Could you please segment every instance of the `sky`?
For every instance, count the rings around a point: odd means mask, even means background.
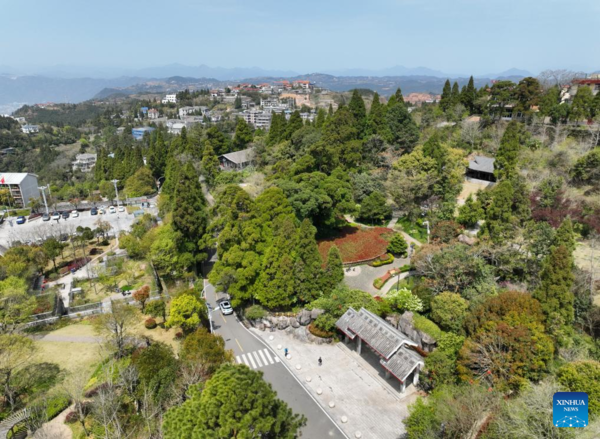
[[[410,67],[422,66],[450,73],[479,75],[514,68],[524,69],[535,73],[548,68],[564,68],[587,71],[600,70],[600,39],[595,35],[600,24],[600,1],[596,0],[223,0],[109,0],[93,1],[71,0],[0,0],[0,66],[29,69],[39,66],[83,66],[93,72],[102,68],[136,69],[176,63],[225,67],[257,67],[306,73],[358,68],[381,69],[399,65]]]

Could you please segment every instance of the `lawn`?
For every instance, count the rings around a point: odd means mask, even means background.
[[[409,235],[413,238],[423,243],[427,243],[427,231],[426,227],[421,224],[414,222],[409,221],[406,217],[398,218],[398,221],[396,227],[400,229]]]
[[[364,228],[348,226],[341,229],[338,234],[319,241],[318,245],[320,254],[324,261],[326,261],[328,252],[333,245],[337,246],[340,251],[343,263],[350,263],[364,261],[374,259],[386,253],[388,244],[393,234],[392,230],[384,227]]]

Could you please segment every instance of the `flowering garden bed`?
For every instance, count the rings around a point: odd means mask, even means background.
[[[379,227],[364,229],[357,227],[348,226],[341,229],[337,236],[321,240],[318,244],[320,254],[325,262],[329,249],[334,245],[338,247],[344,264],[363,262],[367,262],[375,259],[386,253],[388,244],[394,234],[393,230],[383,227]]]

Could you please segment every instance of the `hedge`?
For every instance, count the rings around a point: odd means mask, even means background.
[[[377,267],[393,263],[394,259],[394,256],[390,253],[381,256],[370,264],[373,267]]]
[[[63,411],[70,406],[71,402],[68,396],[64,395],[57,395],[49,398],[46,402],[46,414],[48,421],[54,418]]]

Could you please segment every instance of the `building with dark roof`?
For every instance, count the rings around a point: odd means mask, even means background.
[[[244,150],[233,152],[221,155],[219,158],[220,165],[223,170],[241,170],[247,167],[252,165],[254,160],[254,153],[253,148],[249,148]]]
[[[424,367],[424,358],[412,348],[418,348],[418,344],[400,331],[392,326],[383,319],[364,308],[359,311],[349,308],[336,323],[336,327],[344,334],[346,344],[350,341],[356,341],[358,354],[361,355],[363,342],[380,358],[380,363],[386,371],[386,378],[393,376],[401,383],[400,391],[404,392],[407,384],[412,381],[413,385],[417,385],[420,370]]]
[[[475,155],[473,160],[469,160],[469,164],[466,172],[467,177],[491,182],[495,182],[496,180],[494,173],[494,165],[495,159],[487,157]]]

